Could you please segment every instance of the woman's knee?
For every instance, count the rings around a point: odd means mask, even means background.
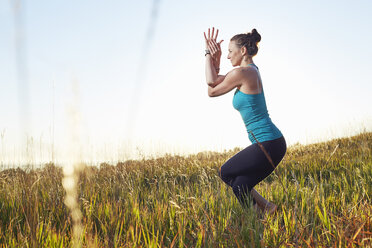
[[[223,166],[222,165],[219,169],[219,175],[223,182],[224,181],[227,185],[231,186],[232,180],[232,178],[227,176],[226,175],[225,170]]]

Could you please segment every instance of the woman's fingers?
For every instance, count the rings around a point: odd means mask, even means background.
[[[208,49],[211,53],[212,56],[214,53],[214,49],[211,45],[209,41],[207,46],[208,48]]]
[[[211,52],[213,56],[216,52],[216,51],[215,47],[211,44],[210,46],[211,48]]]
[[[212,46],[208,45],[207,48],[210,52],[212,57],[213,57],[214,53],[215,55],[214,48]]]
[[[219,31],[220,30],[216,29],[215,37],[214,34],[214,30],[215,30],[213,26],[212,31],[212,33],[210,39],[215,40],[216,40],[218,36]]]
[[[221,44],[223,40],[219,41],[218,43],[216,42],[219,32],[219,31],[217,28],[215,33],[215,27],[212,27],[212,31],[209,27],[208,30],[208,37],[204,31],[204,37],[207,44],[207,46],[208,46],[216,52],[219,50],[220,50],[220,44]]]
[[[215,40],[211,40],[211,44],[212,43],[214,48],[216,51],[220,50],[220,46],[217,44]]]
[[[211,46],[209,45],[208,44],[207,49],[210,51],[211,55],[213,55],[213,50]]]
[[[218,47],[218,45],[214,39],[212,39],[211,42],[215,47]]]
[[[216,45],[213,41],[214,40],[210,41],[209,45],[212,49],[213,53],[216,53],[218,51],[218,47]]]
[[[205,41],[208,42],[208,40],[206,36],[206,33],[204,32]]]

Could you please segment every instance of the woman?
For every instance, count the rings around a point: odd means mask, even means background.
[[[217,42],[218,28],[214,35],[214,28],[212,28],[212,34],[208,28],[208,37],[204,34],[206,45],[206,79],[208,86],[208,96],[213,97],[222,95],[236,88],[233,99],[233,107],[240,112],[248,133],[248,136],[252,144],[235,155],[220,167],[219,175],[224,182],[231,187],[238,200],[243,206],[247,204],[251,195],[255,209],[259,209],[270,214],[275,212],[278,207],[274,204],[269,202],[258,193],[253,187],[273,172],[284,156],[287,149],[284,137],[279,129],[274,125],[269,116],[266,105],[260,73],[252,58],[257,54],[258,49],[257,45],[262,38],[255,28],[249,33],[236,35],[231,38],[227,57],[235,68],[225,75],[218,75],[221,55],[221,49],[220,45],[223,40]]]

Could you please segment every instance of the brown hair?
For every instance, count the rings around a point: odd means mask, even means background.
[[[258,50],[258,46],[257,45],[259,41],[260,43],[261,37],[261,36],[257,31],[256,29],[251,29],[253,30],[249,33],[242,34],[238,34],[232,37],[230,41],[235,41],[236,45],[240,48],[244,46],[245,47],[246,47],[248,55],[253,56],[257,54]]]

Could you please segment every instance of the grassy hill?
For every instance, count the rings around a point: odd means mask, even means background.
[[[278,211],[273,216],[259,216],[252,208],[243,209],[236,199],[231,189],[226,186],[218,176],[218,169],[224,162],[241,149],[237,148],[224,153],[206,152],[185,157],[168,155],[161,158],[137,161],[128,161],[115,165],[101,164],[100,168],[85,165],[79,176],[78,191],[79,207],[81,214],[81,225],[83,229],[82,242],[83,247],[286,247],[290,246],[311,247],[372,247],[372,159],[371,155],[372,141],[372,132],[348,138],[341,138],[326,142],[303,146],[299,145],[289,147],[286,155],[274,173],[255,187],[264,197],[278,205]],[[64,203],[65,191],[62,184],[63,176],[62,168],[49,164],[41,169],[26,171],[19,169],[10,169],[0,172],[0,245],[10,247],[65,247],[71,245],[72,238],[72,221],[69,210]]]

